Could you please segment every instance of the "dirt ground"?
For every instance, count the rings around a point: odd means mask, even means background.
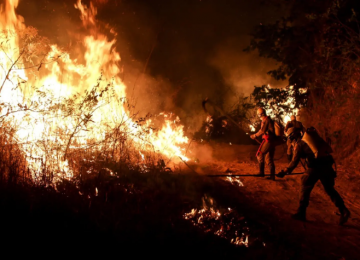
[[[288,176],[282,179],[278,178],[274,181],[256,177],[239,177],[243,185],[238,186],[236,195],[233,191],[235,201],[238,198],[238,205],[246,211],[247,217],[267,227],[272,235],[272,241],[268,241],[273,248],[279,243],[288,247],[291,252],[285,256],[290,259],[360,259],[360,203],[358,199],[360,194],[360,174],[358,169],[337,165],[338,175],[335,183],[335,187],[344,200],[351,213],[349,220],[344,226],[338,226],[339,212],[324,190],[320,182],[316,184],[311,194],[310,202],[307,212],[307,223],[291,219],[291,214],[295,213],[298,206],[298,201],[301,175]],[[200,174],[256,174],[258,170],[255,154],[257,147],[252,145],[246,146],[221,144],[212,144],[212,157],[217,159],[205,160],[190,166]],[[284,155],[284,147],[278,145],[276,153],[276,173],[287,166],[286,151]],[[301,164],[293,172],[304,172]],[[282,257],[274,255],[274,259],[283,259]],[[270,169],[265,169],[267,175]]]

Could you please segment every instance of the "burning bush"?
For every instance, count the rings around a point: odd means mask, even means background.
[[[26,27],[21,17],[17,16],[15,12],[18,1],[5,1],[6,8],[0,9],[5,18],[0,20],[1,42],[0,65],[4,68],[1,72],[0,105],[4,128],[12,124],[11,133],[4,142],[16,143],[16,148],[20,151],[17,156],[22,156],[23,164],[36,182],[44,184],[70,179],[84,172],[84,161],[97,160],[128,165],[144,171],[152,167],[161,167],[166,170],[170,161],[178,162],[187,159],[181,146],[189,141],[183,134],[183,128],[176,116],[164,113],[158,116],[138,117],[134,107],[126,99],[126,87],[119,76],[121,71],[119,67],[120,57],[114,46],[116,39],[110,40],[100,31],[95,19],[96,9],[92,4],[89,9],[79,1],[75,6],[80,12],[83,24],[90,34],[83,37],[82,46],[74,52],[66,52],[55,45],[51,45],[47,39],[40,36],[35,28]],[[8,165],[13,164],[11,153],[3,157],[9,159]],[[78,60],[85,61],[81,64]]]

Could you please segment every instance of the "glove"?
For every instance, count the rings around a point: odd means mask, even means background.
[[[286,175],[289,174],[287,170],[281,170],[278,174],[277,172],[277,177],[282,178]]]

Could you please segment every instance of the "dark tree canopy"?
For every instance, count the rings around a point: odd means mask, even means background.
[[[326,88],[329,84],[335,87],[346,87],[346,83],[351,76],[358,67],[358,58],[360,54],[359,42],[358,17],[359,6],[356,1],[318,0],[306,0],[302,1],[286,1],[293,4],[289,16],[273,24],[257,26],[254,30],[251,43],[247,50],[258,50],[260,56],[274,59],[279,62],[279,66],[268,73],[276,79],[288,79],[290,85],[294,85],[296,89],[303,88],[309,88],[310,90]]]
[[[285,2],[292,5],[288,16],[273,24],[261,24],[254,28],[251,44],[246,51],[257,50],[260,56],[270,58],[278,61],[278,67],[268,72],[275,79],[288,79],[290,85],[294,86],[296,107],[307,106],[306,112],[308,117],[308,123],[315,126],[325,135],[335,139],[335,145],[343,146],[343,150],[351,151],[357,146],[359,135],[354,136],[351,131],[359,127],[360,118],[351,112],[357,107],[360,100],[360,92],[358,88],[360,76],[359,72],[360,66],[359,60],[360,54],[360,4],[355,0],[305,0],[301,1],[291,0]],[[264,94],[261,89],[255,88],[253,95],[257,98]],[[289,97],[280,91],[278,98],[285,99]],[[306,95],[302,94],[304,89],[308,91]],[[345,146],[349,144],[350,148]]]

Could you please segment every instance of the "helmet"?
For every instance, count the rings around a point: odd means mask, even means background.
[[[262,108],[258,108],[257,111],[257,115],[259,118],[263,116],[266,116],[266,111]]]

